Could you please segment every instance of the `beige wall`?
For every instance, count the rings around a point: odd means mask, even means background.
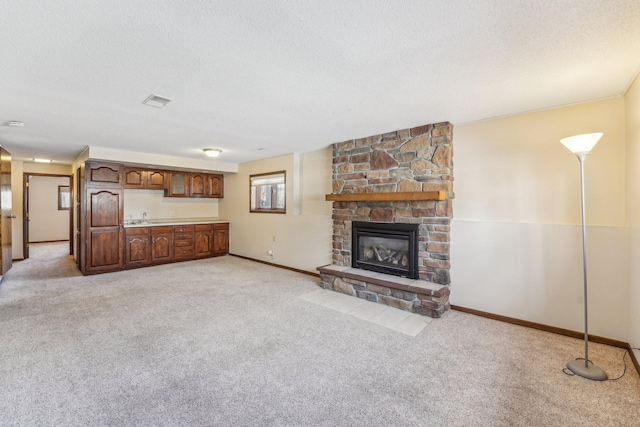
[[[632,347],[640,347],[640,261],[640,212],[640,76],[632,86],[625,96],[626,114],[626,133],[627,199],[627,215],[629,223],[629,238],[630,242],[629,251],[630,262],[629,293],[629,309],[630,313],[629,326],[629,337],[628,341]],[[640,361],[640,351],[635,350],[636,359]]]
[[[625,99],[619,97],[595,102],[454,127],[455,198],[451,242],[452,304],[577,331],[584,330],[583,315],[581,217],[579,161],[559,141],[562,137],[598,131],[605,133],[585,162],[586,197],[588,233],[589,307],[590,333],[627,341],[629,328],[628,279],[629,263],[625,208]]]
[[[176,198],[164,197],[164,191],[160,190],[148,190],[124,189],[124,214],[125,220],[132,219],[141,219],[145,211],[148,219],[171,218],[218,217],[218,199]]]
[[[58,186],[69,186],[70,182],[70,177],[31,176],[29,183],[29,242],[41,242],[65,240],[69,239],[70,227],[69,220],[70,210],[58,210]]]
[[[312,272],[319,266],[329,264],[331,260],[331,216],[332,204],[324,200],[324,195],[331,192],[331,149],[326,149],[302,154],[294,154],[241,164],[238,173],[225,177],[225,198],[219,203],[220,216],[230,220],[230,252],[235,254]],[[270,172],[286,170],[286,192],[287,214],[249,213],[249,175]],[[273,257],[268,255],[268,250],[273,250]]]
[[[23,173],[58,174],[70,175],[72,170],[70,165],[45,164],[17,161],[12,161],[12,214],[16,216],[12,223],[12,249],[13,259],[23,259]]]

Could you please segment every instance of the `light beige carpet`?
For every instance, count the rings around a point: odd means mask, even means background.
[[[640,415],[640,381],[632,366],[623,379],[613,382],[594,382],[561,373],[568,359],[582,354],[582,341],[454,312],[431,322],[414,337],[377,324],[300,298],[319,289],[312,277],[229,256],[87,277],[77,274],[69,257],[64,257],[66,246],[32,246],[32,259],[14,264],[0,286],[0,426],[60,425],[159,426],[240,426],[273,425],[349,426],[637,426]],[[612,376],[622,373],[622,350],[595,344],[590,347],[592,359]]]

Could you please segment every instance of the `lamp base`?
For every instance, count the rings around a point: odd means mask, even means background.
[[[567,367],[569,370],[578,375],[585,378],[597,381],[603,381],[608,379],[607,374],[600,368],[589,362],[585,365],[584,359],[576,359],[568,362]]]

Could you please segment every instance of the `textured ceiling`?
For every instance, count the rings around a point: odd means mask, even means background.
[[[238,163],[292,152],[319,149],[335,142],[440,121],[456,124],[598,99],[623,94],[640,69],[640,0],[487,1],[467,0],[416,0],[286,1],[264,0],[200,1],[183,0],[143,1],[118,0],[82,1],[2,0],[0,6],[0,142],[17,158],[49,157],[69,163],[86,145],[203,159],[202,147],[222,148],[221,161]],[[163,110],[145,106],[140,103],[152,93],[174,99]],[[24,120],[24,129],[5,126],[7,120]]]

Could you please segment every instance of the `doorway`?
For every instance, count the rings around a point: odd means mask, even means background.
[[[73,255],[72,229],[73,219],[73,177],[69,175],[47,174],[24,172],[23,177],[23,203],[24,215],[23,238],[23,259],[29,259],[29,243],[62,242],[69,241],[68,248],[68,253]]]

